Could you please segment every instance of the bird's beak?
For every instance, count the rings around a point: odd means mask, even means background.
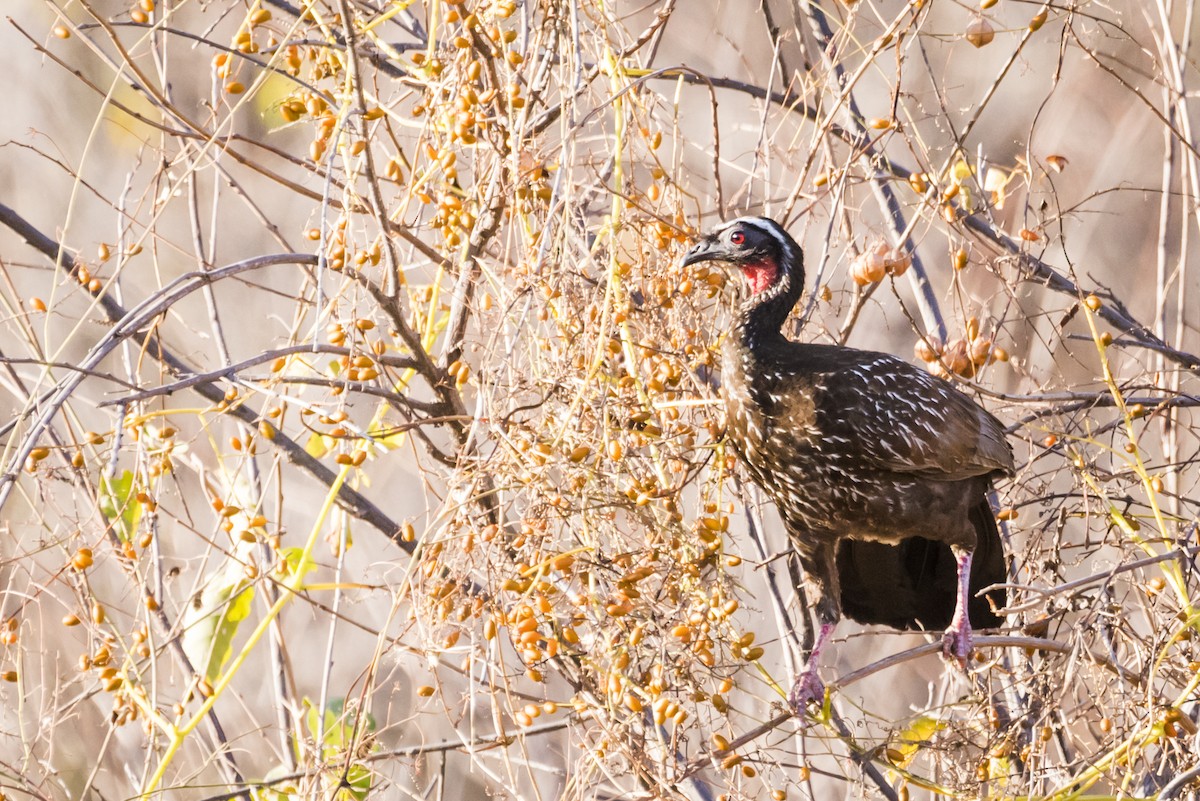
[[[681,266],[686,266],[701,262],[721,259],[722,255],[716,241],[710,237],[705,237],[700,240],[686,253],[681,262]]]

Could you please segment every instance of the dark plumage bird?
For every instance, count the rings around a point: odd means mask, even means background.
[[[723,262],[741,269],[750,291],[722,345],[722,378],[729,439],[756,483],[773,499],[801,562],[819,626],[816,644],[788,699],[797,711],[825,693],[816,668],[820,649],[843,613],[856,621],[907,629],[944,629],[943,654],[964,666],[971,650],[971,627],[988,628],[1003,623],[991,608],[1005,605],[1003,590],[976,599],[979,589],[1006,580],[1006,565],[997,525],[986,496],[994,478],[1013,473],[1013,455],[1000,422],[948,382],[889,355],[846,347],[795,342],[784,338],[780,328],[802,294],[804,274],[801,249],[780,225],[764,217],[743,217],[721,225],[698,242],[683,259],[684,265],[707,261]]]

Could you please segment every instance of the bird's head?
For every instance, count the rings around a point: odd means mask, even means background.
[[[745,277],[751,293],[751,302],[765,293],[773,294],[793,288],[797,291],[803,287],[804,277],[801,249],[788,233],[775,221],[765,217],[752,216],[738,218],[720,225],[699,240],[684,257],[682,262],[683,266],[708,261],[722,262],[739,268]]]

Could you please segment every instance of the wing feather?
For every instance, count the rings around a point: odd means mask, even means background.
[[[880,468],[945,480],[956,480],[995,473],[1013,474],[1013,454],[998,420],[945,380],[886,354],[860,352],[862,356],[815,378],[813,397],[816,428],[826,436],[847,436],[863,442],[862,457]]]

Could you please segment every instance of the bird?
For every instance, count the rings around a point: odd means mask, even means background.
[[[781,328],[803,293],[805,277],[802,249],[781,225],[768,217],[744,216],[718,225],[689,248],[680,266],[714,261],[742,272],[748,292],[720,346],[726,437],[753,481],[773,500],[803,571],[805,595],[817,621],[815,641],[787,698],[794,712],[801,715],[809,702],[822,702],[826,690],[817,669],[820,653],[843,614],[860,623],[934,632],[942,628],[942,656],[965,669],[972,647],[972,628],[999,628],[1007,594],[1000,588],[976,598],[981,589],[1007,581],[1007,562],[989,497],[994,480],[1014,475],[1013,453],[999,420],[946,380],[888,354],[836,345],[788,340]]]

